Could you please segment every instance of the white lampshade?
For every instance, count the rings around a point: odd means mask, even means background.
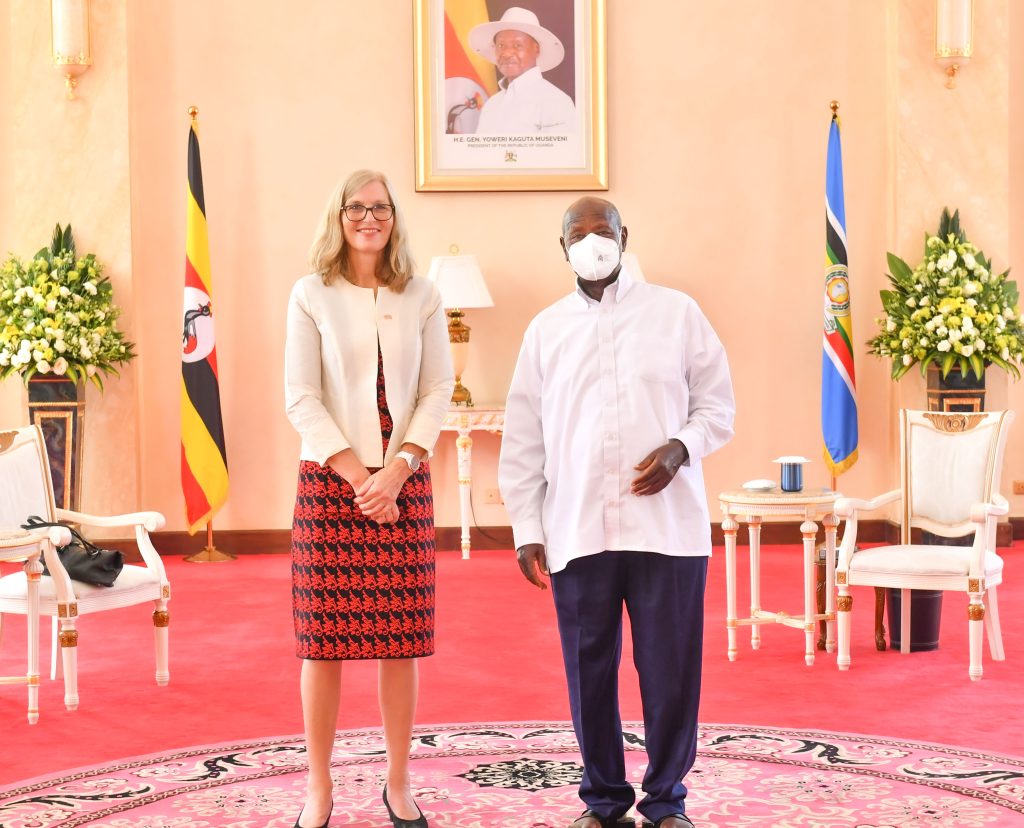
[[[648,282],[642,270],[638,257],[634,253],[628,252],[623,252],[621,257],[622,265],[637,282]]]
[[[92,63],[89,15],[89,0],[51,0],[51,55],[53,63],[64,73],[68,99],[73,99],[77,82],[76,78],[87,69]]]
[[[474,308],[493,307],[494,303],[489,293],[475,255],[434,256],[427,277],[437,284],[445,308]]]
[[[945,69],[948,77],[947,86],[953,88],[958,70],[969,62],[973,54],[973,30],[974,4],[973,0],[936,0],[935,17],[935,58]]]

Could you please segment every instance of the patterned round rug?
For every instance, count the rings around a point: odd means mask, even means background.
[[[881,828],[903,826],[956,826],[960,828],[1024,825],[1024,761],[943,746],[828,733],[728,725],[702,725],[696,764],[688,778],[687,812],[698,826],[754,826],[758,828]],[[87,826],[94,828],[292,828],[304,792],[304,750],[301,736],[182,750],[74,771],[0,792],[0,828]],[[434,828],[565,828],[583,808],[575,793],[582,772],[571,727],[563,723],[498,723],[417,728],[413,746],[413,775],[418,801]],[[376,729],[339,731],[334,748],[335,805],[331,825],[355,828],[386,828],[390,825],[380,799],[385,767],[383,742]],[[624,727],[628,777],[638,789],[646,764],[642,726],[632,722]]]

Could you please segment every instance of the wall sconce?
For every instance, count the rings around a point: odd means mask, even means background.
[[[53,64],[63,71],[69,100],[73,99],[78,76],[85,72],[92,63],[89,17],[89,0],[51,0],[51,51]]]
[[[450,256],[433,257],[427,277],[436,283],[449,318],[448,329],[456,382],[452,397],[452,404],[473,405],[471,393],[461,382],[468,356],[470,328],[462,322],[463,309],[493,307],[493,303],[475,255],[458,255],[458,246],[453,244],[450,248]]]
[[[935,15],[935,58],[940,65],[944,67],[947,76],[946,87],[950,89],[954,88],[957,75],[961,67],[968,63],[973,54],[974,14],[974,0],[936,0]]]

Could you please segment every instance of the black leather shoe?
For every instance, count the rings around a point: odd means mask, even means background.
[[[328,828],[330,821],[331,816],[333,809],[333,802],[331,808],[328,813],[327,817],[323,824],[316,828]],[[301,825],[300,825],[302,813],[305,807],[303,806],[297,819],[296,820],[294,828],[301,828]]]
[[[672,818],[680,819],[691,828],[695,828],[695,827],[691,820],[683,813],[678,813],[665,816],[653,823],[645,819],[641,824],[641,828],[661,828],[664,822]]]
[[[420,814],[416,819],[410,820],[403,819],[397,816],[393,811],[388,801],[387,794],[387,787],[385,786],[383,790],[383,801],[394,828],[429,828],[427,820],[417,805],[417,810]]]
[[[570,828],[586,820],[596,820],[601,826],[601,828],[622,828],[629,826],[636,828],[635,822],[631,817],[623,816],[617,818],[607,817],[602,817],[591,809],[586,809],[572,824]]]

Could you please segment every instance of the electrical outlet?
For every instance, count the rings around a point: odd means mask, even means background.
[[[503,500],[501,497],[500,490],[496,488],[489,488],[484,490],[484,501],[486,504],[497,505],[503,504]]]
[[[1014,495],[1024,495],[1024,480],[1014,480],[1012,484],[1012,490]]]

